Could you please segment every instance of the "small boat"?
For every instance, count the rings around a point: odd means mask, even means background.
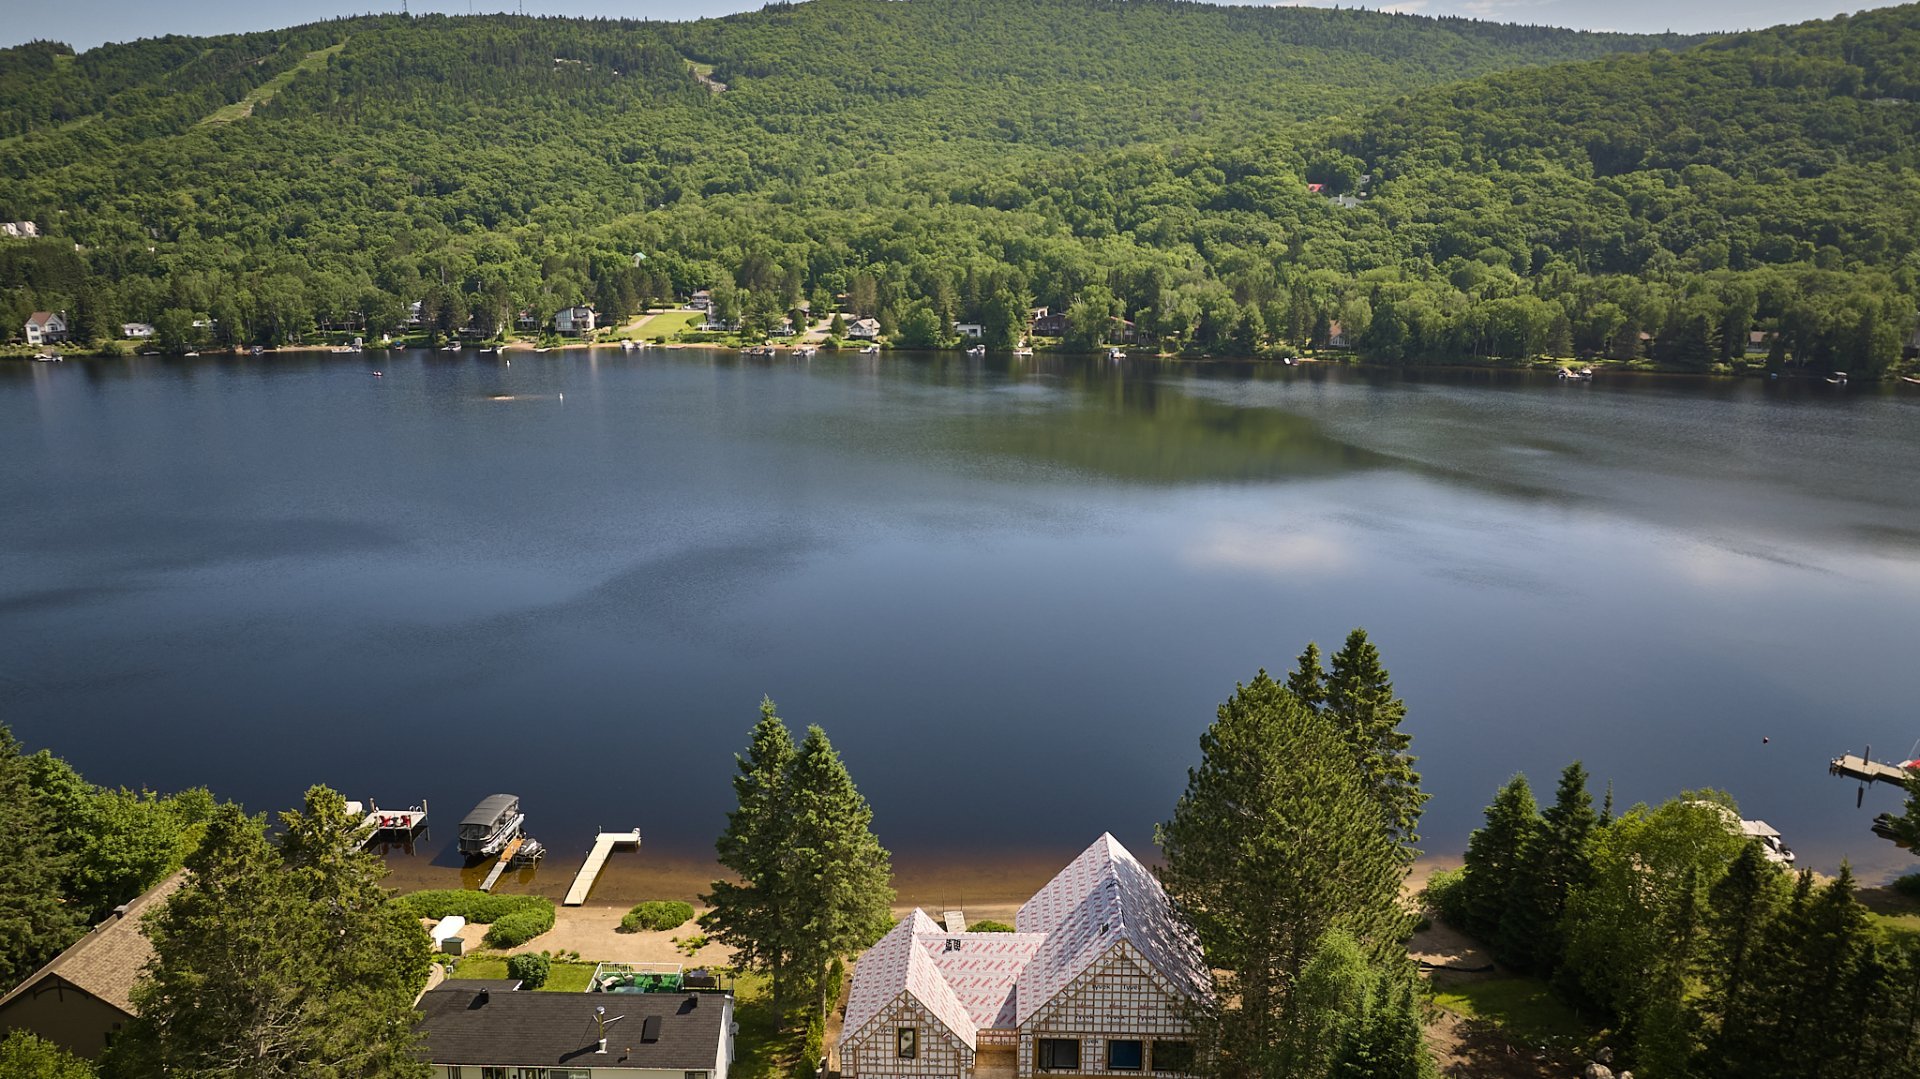
[[[985,356],[987,351],[985,345],[975,345],[966,349],[965,354],[970,357],[981,357]]]
[[[1017,357],[1030,356],[1034,355],[1034,350],[1029,347],[1023,346],[1013,350],[1013,355]]]
[[[183,354],[186,357],[199,357],[201,354],[197,351],[189,351]]]
[[[1834,371],[1826,378],[1826,382],[1830,384],[1843,385],[1848,384],[1848,373],[1844,371]]]
[[[517,796],[506,794],[493,794],[482,800],[460,823],[458,837],[458,851],[471,859],[498,854],[513,839],[520,835],[525,821]]]
[[[35,360],[42,362],[57,362],[63,359],[60,354],[50,353],[42,353],[35,356]]]
[[[875,344],[870,344],[860,350],[861,355],[869,355],[878,354],[881,350],[879,345]]]
[[[1920,385],[1920,377],[1910,376],[1904,376],[1900,376],[1901,380],[1908,383]]]
[[[623,351],[632,351],[636,347],[635,342],[630,339],[623,339],[620,344]]]
[[[1121,349],[1117,347],[1108,349],[1107,358],[1113,361],[1117,361],[1125,359],[1126,353]]]
[[[461,346],[457,341],[444,346],[439,350],[445,352],[455,352],[460,351]]]
[[[377,378],[383,377],[383,372],[378,371],[371,372],[372,377]]]
[[[530,836],[526,836],[509,861],[509,868],[516,869],[538,863],[544,856],[546,849],[539,841]]]
[[[797,358],[811,358],[817,355],[818,348],[810,346],[804,346],[793,349],[793,355]]]
[[[540,355],[551,351],[551,347],[537,347],[533,350]]]

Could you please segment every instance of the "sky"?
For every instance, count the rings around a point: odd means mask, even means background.
[[[190,0],[181,4],[156,3],[151,0],[0,0],[0,46],[36,39],[62,40],[78,49],[167,33],[208,34],[277,28],[335,17],[401,9],[402,0]],[[1669,0],[1394,0],[1360,5],[1431,15],[1460,15],[1497,21],[1548,24],[1582,29],[1686,33],[1744,29],[1819,18],[1880,5],[1823,3],[1816,0],[1691,0],[1677,4]],[[666,19],[689,19],[759,8],[760,0],[405,0],[411,11],[456,13],[521,10],[529,14]]]

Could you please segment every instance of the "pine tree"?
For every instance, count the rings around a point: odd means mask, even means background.
[[[790,770],[792,885],[808,901],[789,917],[791,952],[796,979],[812,989],[814,1008],[807,1020],[823,1022],[839,988],[829,973],[840,960],[872,944],[890,927],[893,896],[889,855],[871,831],[872,811],[821,728],[811,725]]]
[[[1536,802],[1524,775],[1515,775],[1496,795],[1485,811],[1485,825],[1471,834],[1464,856],[1461,885],[1461,907],[1467,920],[1461,929],[1486,943],[1495,941],[1509,904],[1524,856],[1541,826]]]
[[[1347,738],[1369,789],[1373,792],[1391,836],[1402,848],[1402,857],[1409,862],[1416,856],[1417,826],[1427,795],[1420,790],[1418,773],[1412,768],[1415,759],[1407,753],[1412,738],[1398,728],[1406,715],[1405,703],[1394,695],[1392,683],[1364,629],[1354,629],[1333,659],[1326,685],[1326,711]]]
[[[1632,1022],[1634,1059],[1646,1072],[1656,1076],[1686,1076],[1697,1051],[1697,1021],[1688,999],[1694,959],[1700,940],[1705,910],[1696,871],[1689,867],[1683,886],[1676,891],[1662,919],[1661,929],[1667,944],[1650,975]]]
[[[738,808],[728,813],[727,826],[716,842],[719,863],[737,875],[739,881],[714,881],[711,893],[701,898],[711,908],[701,919],[702,929],[732,949],[741,964],[768,973],[776,1012],[783,1015],[792,1002],[788,974],[792,951],[788,937],[800,900],[794,889],[791,864],[793,830],[790,779],[797,749],[771,698],[762,698],[759,720],[752,729],[747,756],[736,758],[738,773],[733,780]]]
[[[1706,1075],[1731,1076],[1744,1072],[1744,1062],[1751,1054],[1750,1038],[1757,962],[1779,909],[1786,899],[1786,875],[1765,858],[1758,843],[1747,843],[1726,873],[1710,890],[1707,918],[1708,942],[1700,973],[1706,988],[1702,1001],[1707,1034],[1702,1066]]]
[[[1159,837],[1165,860],[1162,878],[1172,898],[1193,925],[1218,980],[1215,1008],[1200,1026],[1223,1079],[1274,1074],[1276,1051],[1291,1030],[1310,1025],[1297,1015],[1295,987],[1314,950],[1330,930],[1344,930],[1377,962],[1399,951],[1411,919],[1398,900],[1406,866],[1400,850],[1383,826],[1377,802],[1356,772],[1350,746],[1330,721],[1304,705],[1263,670],[1222,705],[1201,740],[1202,759]]]
[[[0,835],[7,836],[7,855],[0,859],[0,991],[10,988],[71,942],[81,932],[75,910],[63,900],[63,885],[69,862],[57,847],[54,824],[41,801],[32,794],[27,763],[9,729],[0,723]]]
[[[1338,1050],[1328,1079],[1435,1079],[1439,1073],[1424,1040],[1424,1028],[1412,979],[1405,976],[1380,978],[1364,1019],[1353,1026]]]
[[[310,790],[304,812],[283,815],[286,832],[279,849],[267,840],[262,821],[229,804],[215,809],[202,845],[188,861],[189,878],[145,923],[155,957],[133,995],[137,1018],[110,1050],[106,1071],[118,1076],[241,1077],[248,1079],[424,1079],[430,1069],[414,1056],[413,1000],[425,983],[430,956],[417,921],[390,900],[378,883],[385,867],[358,848],[359,824],[332,790]]]
[[[1302,703],[1317,710],[1323,707],[1327,702],[1326,679],[1317,643],[1310,642],[1298,658],[1296,668],[1288,676],[1286,686]]]
[[[1503,961],[1540,974],[1550,974],[1559,963],[1564,944],[1560,921],[1571,889],[1585,884],[1592,872],[1588,844],[1599,822],[1587,786],[1587,773],[1577,760],[1563,769],[1554,804],[1542,814],[1541,823],[1522,852],[1497,940]]]

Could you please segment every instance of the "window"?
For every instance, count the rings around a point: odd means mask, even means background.
[[[897,1028],[896,1056],[900,1059],[911,1060],[917,1058],[917,1028],[909,1026]]]
[[[709,1072],[702,1070],[695,1071],[685,1071],[683,1074],[683,1079],[708,1079]]]
[[[1112,1071],[1138,1071],[1142,1069],[1144,1057],[1144,1043],[1137,1039],[1109,1039],[1106,1044],[1107,1048],[1106,1068]]]
[[[480,1070],[481,1074],[481,1079],[509,1079],[508,1069],[503,1067],[498,1067],[482,1066]]]
[[[1152,1069],[1156,1072],[1192,1075],[1195,1057],[1193,1044],[1189,1041],[1169,1040],[1156,1040],[1153,1045]]]
[[[1080,1043],[1078,1039],[1042,1038],[1037,1040],[1036,1063],[1040,1070],[1078,1071],[1080,1066]]]

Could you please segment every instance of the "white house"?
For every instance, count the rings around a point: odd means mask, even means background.
[[[880,335],[880,325],[877,320],[870,318],[860,318],[852,320],[846,322],[847,330],[846,335],[849,339],[870,340],[877,339]]]
[[[577,306],[563,309],[554,316],[554,327],[556,332],[564,334],[585,334],[594,330],[596,323],[596,314],[591,307]]]
[[[419,1055],[432,1065],[436,1079],[726,1079],[734,1056],[732,994],[723,992],[631,993],[575,993],[518,991],[515,981],[450,980],[423,994],[418,1003]]]
[[[915,909],[857,962],[837,1050],[844,1079],[974,1079],[976,1073],[1014,1076],[1127,1074],[1178,1077],[1199,1073],[1187,1007],[1211,994],[1209,972],[1191,929],[1176,916],[1156,877],[1110,835],[1103,835],[1018,910],[1015,933],[967,932],[959,925],[943,927]]]
[[[65,340],[68,335],[68,327],[63,313],[35,311],[25,323],[25,337],[29,345],[49,344]]]
[[[982,338],[984,334],[984,324],[970,323],[958,323],[955,328],[957,333],[961,336],[976,340]]]
[[[123,323],[121,327],[122,337],[129,339],[151,339],[155,334],[155,328],[150,324],[135,322]]]

